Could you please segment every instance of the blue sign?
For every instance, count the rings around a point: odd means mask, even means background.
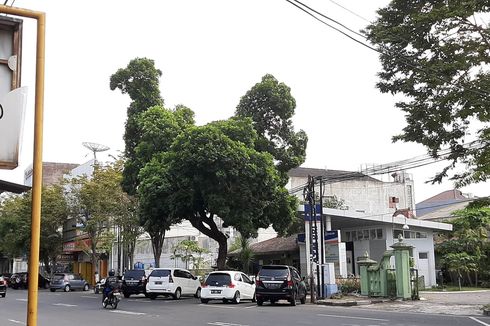
[[[310,207],[312,207],[308,204],[304,204],[304,220],[307,221],[311,221],[311,212]],[[316,204],[315,206],[314,213],[315,217],[314,220],[316,221],[320,221],[321,219],[322,210],[320,204]]]

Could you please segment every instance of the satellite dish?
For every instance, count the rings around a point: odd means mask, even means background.
[[[96,153],[106,151],[110,149],[109,147],[101,144],[89,142],[83,142],[82,145],[88,149],[93,152],[94,157],[94,161],[96,161]]]

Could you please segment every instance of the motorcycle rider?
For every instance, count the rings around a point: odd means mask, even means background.
[[[112,268],[109,272],[104,284],[102,302],[104,302],[105,298],[112,294],[113,290],[117,288],[118,288],[118,279],[116,275],[115,277],[115,272]]]

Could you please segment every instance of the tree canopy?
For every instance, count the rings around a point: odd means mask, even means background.
[[[237,117],[248,117],[252,119],[254,128],[258,135],[255,146],[258,151],[270,153],[277,163],[277,167],[282,176],[284,184],[288,181],[286,173],[293,168],[300,166],[305,160],[306,156],[307,136],[304,131],[295,132],[292,122],[296,105],[296,101],[292,95],[289,87],[285,84],[279,82],[273,75],[267,74],[262,77],[261,82],[254,85],[240,100],[235,113]]]
[[[219,245],[218,268],[224,268],[227,251],[227,238],[220,227],[219,218],[227,225],[235,227],[243,236],[248,237],[256,234],[258,228],[266,228],[272,224],[277,231],[285,230],[293,219],[296,208],[296,199],[281,186],[281,179],[270,154],[255,150],[253,146],[257,137],[250,120],[233,119],[191,128],[186,132],[178,136],[168,152],[155,156],[150,164],[143,169],[145,175],[159,185],[152,192],[159,198],[165,199],[164,207],[170,210],[172,216],[189,220],[193,226],[204,234],[217,241]]]
[[[378,75],[380,79],[377,85],[381,92],[404,95],[396,106],[405,112],[407,124],[400,135],[393,137],[394,141],[416,142],[425,146],[434,158],[438,158],[441,154],[440,150],[449,148],[450,154],[446,157],[451,163],[432,178],[432,182],[440,182],[458,162],[465,163],[468,169],[462,172],[457,171],[450,177],[460,186],[487,180],[490,175],[490,76],[489,72],[490,56],[490,31],[488,24],[490,5],[485,1],[474,0],[460,1],[430,0],[392,0],[388,6],[378,11],[379,18],[366,28],[368,39],[379,48],[382,69]]]

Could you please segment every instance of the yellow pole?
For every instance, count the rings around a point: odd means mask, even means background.
[[[37,37],[36,60],[35,104],[34,140],[33,175],[32,200],[31,233],[30,255],[28,269],[28,296],[27,319],[27,326],[37,326],[38,292],[39,256],[40,238],[41,203],[42,181],[42,153],[43,131],[44,91],[45,55],[45,13],[28,10],[19,8],[0,5],[0,12],[25,17],[37,19]]]

